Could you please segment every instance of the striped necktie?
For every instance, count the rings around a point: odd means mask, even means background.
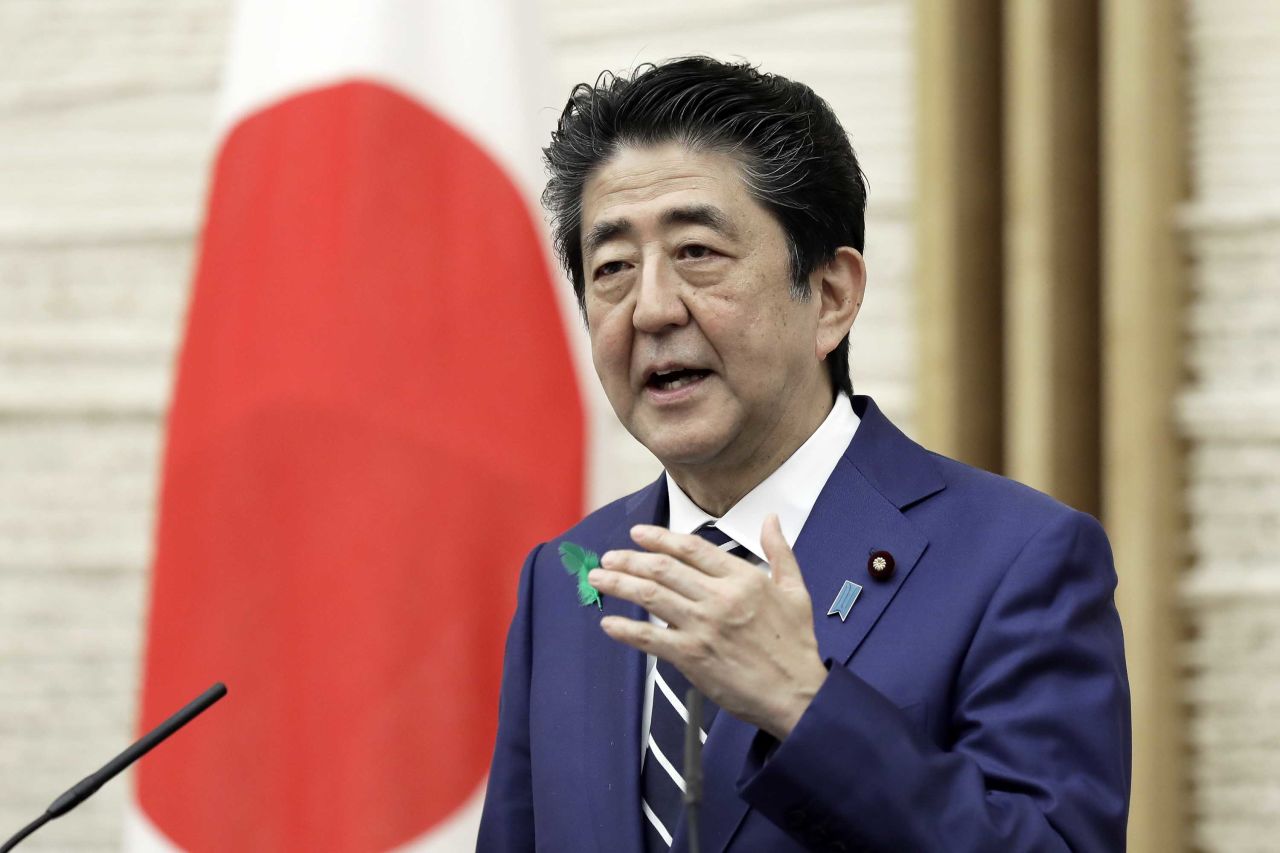
[[[644,814],[648,852],[655,853],[669,850],[677,821],[681,813],[685,787],[683,763],[687,713],[685,702],[690,683],[672,664],[660,659],[656,661],[650,725],[642,762],[642,809]],[[697,534],[734,556],[754,561],[751,553],[710,523],[696,530]],[[719,709],[713,702],[703,699],[701,739],[705,742],[706,736]]]

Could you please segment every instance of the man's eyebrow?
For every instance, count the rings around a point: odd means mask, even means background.
[[[699,204],[672,208],[665,211],[660,218],[660,224],[665,227],[676,225],[698,225],[706,227],[730,239],[737,239],[738,231],[725,214],[718,208],[711,205]],[[583,240],[584,256],[590,256],[604,244],[615,238],[628,236],[633,230],[632,223],[626,219],[600,221],[588,231]]]
[[[591,256],[599,247],[615,238],[625,236],[631,233],[632,229],[631,223],[625,219],[602,221],[593,226],[584,238],[584,256]]]
[[[699,204],[673,208],[665,211],[661,218],[661,224],[667,226],[679,224],[698,225],[706,227],[730,239],[736,239],[738,235],[737,230],[724,213],[718,208],[711,205]]]

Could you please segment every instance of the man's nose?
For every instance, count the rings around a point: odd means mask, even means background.
[[[666,259],[654,259],[643,264],[640,274],[632,325],[641,332],[656,333],[668,327],[685,325],[689,318],[688,310],[681,297],[679,277]]]

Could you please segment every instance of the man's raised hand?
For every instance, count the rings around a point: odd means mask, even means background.
[[[798,564],[781,531],[777,516],[770,515],[763,526],[761,541],[772,572],[772,578],[755,565],[728,554],[697,535],[678,534],[661,527],[639,524],[631,530],[633,540],[644,550],[614,550],[602,555],[602,568],[591,571],[588,581],[603,593],[631,601],[668,623],[668,627],[612,615],[602,619],[601,626],[611,638],[671,662],[705,695],[727,712],[772,734],[780,740],[790,733],[828,674],[817,652],[810,598]]]

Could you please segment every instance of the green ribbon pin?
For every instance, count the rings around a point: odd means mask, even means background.
[[[577,582],[577,594],[579,602],[583,607],[593,603],[602,611],[602,602],[599,592],[587,581],[587,574],[592,569],[600,567],[599,555],[569,542],[562,542],[559,547],[562,562],[569,575],[575,577]]]

